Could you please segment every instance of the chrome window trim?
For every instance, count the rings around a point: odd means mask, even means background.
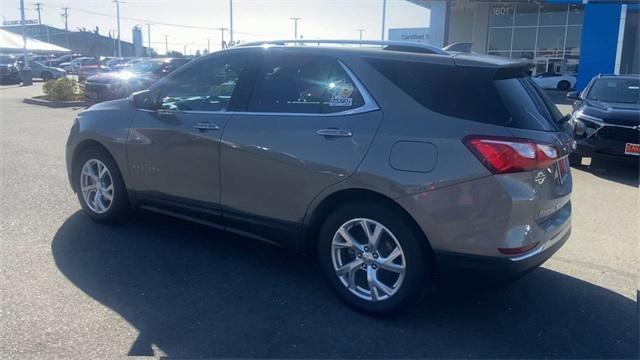
[[[237,115],[276,116],[318,117],[339,116],[343,116],[359,114],[381,110],[380,108],[368,91],[355,75],[341,60],[337,59],[338,63],[346,73],[348,77],[352,80],[354,84],[363,98],[364,104],[357,108],[331,113],[300,113],[278,112],[263,112],[241,111],[209,111],[187,110],[168,110],[158,109],[167,112],[175,113],[198,114],[218,114]]]

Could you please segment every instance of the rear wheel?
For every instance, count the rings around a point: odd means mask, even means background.
[[[374,314],[382,314],[395,312],[415,303],[422,294],[426,284],[426,260],[420,242],[425,240],[416,235],[412,228],[402,216],[391,210],[373,203],[357,203],[344,206],[336,210],[328,216],[320,231],[318,246],[319,261],[323,271],[332,287],[345,302],[358,310]]]
[[[560,90],[566,90],[570,89],[571,85],[569,81],[563,80],[558,83],[557,88]]]
[[[120,172],[114,160],[103,148],[93,147],[86,150],[80,155],[75,163],[74,176],[77,182],[76,190],[81,206],[92,219],[99,222],[109,223],[122,220],[131,212],[126,188]]]

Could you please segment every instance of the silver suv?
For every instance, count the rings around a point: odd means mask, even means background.
[[[382,313],[396,311],[417,300],[436,271],[481,270],[500,277],[530,270],[548,259],[569,238],[572,182],[567,158],[572,140],[568,124],[544,93],[525,74],[527,65],[500,58],[451,53],[426,45],[386,42],[364,42],[364,46],[310,46],[302,41],[249,44],[206,56],[187,64],[146,90],[125,99],[98,104],[78,116],[69,136],[66,156],[70,182],[88,216],[101,223],[121,220],[139,207],[315,254],[330,284],[344,301],[363,312]]]

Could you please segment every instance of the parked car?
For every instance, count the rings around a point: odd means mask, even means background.
[[[78,74],[81,67],[92,65],[99,65],[100,63],[96,58],[90,57],[80,57],[74,59],[67,63],[64,63],[60,65],[67,73],[72,74]]]
[[[112,58],[105,61],[104,64],[113,70],[115,70],[115,66],[119,64],[122,64],[128,61],[134,59],[132,58]]]
[[[537,84],[544,89],[549,89],[568,90],[574,88],[576,83],[577,79],[575,75],[563,74],[552,72],[546,72],[537,75],[533,77],[533,81]]]
[[[87,79],[85,86],[85,95],[88,102],[96,102],[117,99],[126,97],[134,92],[146,89],[154,83],[189,61],[190,60],[179,58],[160,58],[140,62],[127,68],[127,70],[98,74]]]
[[[30,55],[29,58],[30,61],[34,61],[38,62],[43,63],[49,60],[49,57],[45,55],[37,55],[33,54],[35,55]]]
[[[0,83],[4,83],[9,82],[14,83],[18,83],[21,81],[18,63],[16,57],[9,55],[0,55]]]
[[[576,141],[576,148],[571,157],[573,163],[579,165],[584,156],[590,157],[596,154],[604,154],[637,159],[640,155],[640,75],[597,75],[582,92],[569,92],[566,97],[574,100],[571,121]]]
[[[134,65],[143,61],[150,60],[146,58],[132,58],[117,64],[112,67],[112,70],[116,71],[120,71],[125,70],[130,67]]]
[[[104,73],[112,71],[108,66],[99,64],[101,65],[90,65],[82,66],[78,72],[78,80],[80,81],[84,81],[90,77],[100,73]]]
[[[339,297],[355,308],[372,313],[397,311],[416,301],[436,272],[459,268],[471,273],[484,271],[502,278],[537,267],[563,245],[570,233],[572,179],[567,157],[570,151],[571,128],[548,97],[525,73],[527,65],[506,59],[467,54],[451,54],[427,44],[409,44],[397,48],[381,41],[383,48],[246,44],[196,59],[145,90],[124,99],[97,104],[78,116],[68,138],[66,156],[69,179],[87,216],[100,223],[126,219],[132,208],[143,208],[317,254],[320,268]]]
[[[70,61],[79,57],[83,57],[83,55],[81,54],[67,54],[69,55],[64,55],[60,57],[49,60],[43,64],[54,67],[61,67],[62,69],[62,64],[70,62]]]
[[[29,66],[35,78],[40,78],[45,81],[53,79],[57,79],[66,76],[66,71],[63,69],[44,65],[40,62],[36,61],[29,61]]]

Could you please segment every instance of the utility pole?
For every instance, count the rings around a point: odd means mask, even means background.
[[[229,29],[230,33],[230,40],[229,42],[232,47],[234,42],[233,29],[233,0],[229,0],[229,7],[230,25]]]
[[[386,12],[386,0],[383,0],[382,11],[382,17],[381,36],[381,41],[384,41],[385,37],[385,30]]]
[[[190,43],[188,43],[184,45],[184,51],[183,55],[186,56],[187,56],[187,50],[190,45],[195,44],[192,42]]]
[[[117,35],[118,53],[118,57],[122,57],[121,41],[120,20],[120,7],[119,7],[121,0],[113,0],[114,3],[116,3],[117,19]]]
[[[154,25],[150,23],[147,23],[148,37],[148,46],[147,51],[148,57],[152,57],[151,44],[151,33],[150,28],[151,30],[151,25]]]
[[[168,44],[168,35],[166,34],[164,34],[165,42],[165,55],[168,55],[169,51]]]
[[[68,30],[68,12],[69,8],[68,7],[64,7],[61,9],[65,12],[64,13],[60,15],[64,18],[65,26],[65,43],[67,48],[69,47]]]
[[[21,25],[22,25],[23,49],[23,57],[24,65],[21,71],[22,84],[25,86],[28,85],[32,85],[32,74],[29,67],[27,45],[26,28],[25,19],[25,15],[24,0],[20,0]]]
[[[297,17],[292,17],[289,19],[294,21],[294,39],[297,40],[298,36],[298,21],[302,19],[303,18]]]
[[[207,53],[210,53],[210,40],[212,39],[208,38],[207,39]]]
[[[38,2],[33,5],[36,5],[36,10],[38,14],[39,33],[39,38],[42,39],[42,29],[41,10],[41,4],[42,3]]]
[[[363,31],[364,33],[365,29],[357,29],[355,30],[359,32],[359,36],[360,46],[361,44],[361,43],[363,39]]]
[[[221,31],[221,48],[223,51],[226,47],[224,39],[224,32],[229,29],[225,28],[221,28],[223,27],[217,29]]]

